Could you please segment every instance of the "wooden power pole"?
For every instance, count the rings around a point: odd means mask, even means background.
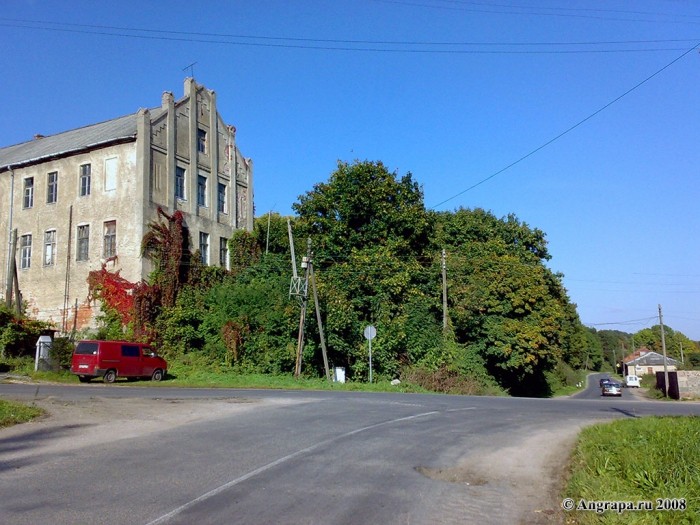
[[[304,344],[304,334],[306,314],[308,298],[308,288],[310,269],[309,263],[311,256],[311,239],[309,238],[307,242],[307,256],[302,259],[302,268],[305,269],[305,274],[304,283],[301,296],[302,303],[301,308],[297,352],[294,378],[299,378],[301,373],[303,348]]]
[[[448,325],[447,316],[447,297],[446,274],[446,253],[444,248],[442,251],[442,274],[443,296],[443,329],[446,330]]]
[[[664,364],[664,373],[665,389],[666,397],[668,398],[670,389],[668,372],[667,365],[666,347],[665,340],[664,328],[662,314],[662,308],[660,304],[658,305],[661,334],[662,347]]]

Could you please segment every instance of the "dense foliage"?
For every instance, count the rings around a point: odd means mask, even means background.
[[[130,333],[155,341],[167,356],[188,364],[248,373],[291,374],[295,365],[300,308],[299,298],[290,296],[291,259],[287,223],[292,225],[297,263],[306,255],[307,238],[311,240],[313,266],[330,365],[345,367],[348,379],[366,381],[369,377],[369,347],[362,330],[371,323],[378,331],[372,343],[373,375],[378,380],[400,378],[439,392],[496,393],[504,390],[516,395],[547,395],[559,385],[573,385],[581,380],[575,369],[612,369],[628,347],[627,339],[583,327],[558,274],[546,267],[550,258],[544,233],[518,220],[513,214],[501,219],[482,209],[435,212],[424,209],[422,189],[409,174],[400,176],[379,162],[340,163],[327,181],[316,185],[294,204],[295,218],[271,213],[256,219],[253,233],[237,231],[229,243],[231,271],[200,265],[198,256],[189,252],[189,238],[179,211],[170,216],[161,211],[143,243],[143,253],[153,260],[155,269],[150,281],[126,290],[135,297],[130,313],[116,317],[132,325]],[[310,378],[323,376],[320,336],[310,288],[302,373]],[[446,251],[448,309],[447,328],[443,328],[441,251]],[[102,301],[111,304],[104,292],[117,274],[99,280]],[[112,321],[121,309],[111,308]]]

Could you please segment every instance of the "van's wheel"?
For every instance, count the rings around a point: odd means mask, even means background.
[[[151,377],[152,381],[161,381],[163,378],[163,371],[160,369],[155,369]]]
[[[82,383],[86,383],[90,382],[91,378],[87,376],[79,376],[79,381]]]
[[[114,370],[108,370],[103,377],[104,384],[105,383],[114,383],[116,379],[116,371]]]

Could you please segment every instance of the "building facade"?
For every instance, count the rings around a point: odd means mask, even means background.
[[[216,94],[188,78],[185,82],[184,96],[177,101],[171,92],[163,93],[161,106],[101,123],[45,137],[38,135],[31,141],[0,149],[0,234],[7,242],[0,251],[0,263],[4,277],[0,291],[5,298],[10,275],[14,229],[18,232],[14,257],[19,287],[30,316],[52,323],[61,332],[93,326],[100,306],[88,303],[87,277],[90,271],[100,269],[103,264],[131,282],[146,279],[152,268],[149,260],[140,257],[141,241],[151,222],[157,221],[158,206],[171,215],[176,210],[183,212],[192,250],[200,249],[203,264],[229,266],[228,242],[235,230],[253,230],[253,168],[251,159],[243,158],[236,145],[235,128],[224,123],[216,108]]]

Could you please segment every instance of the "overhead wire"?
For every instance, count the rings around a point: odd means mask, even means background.
[[[153,40],[174,41],[247,46],[318,50],[433,54],[574,54],[655,52],[678,51],[686,48],[668,47],[609,49],[564,49],[560,50],[540,49],[432,49],[436,47],[507,47],[539,47],[550,48],[556,46],[564,47],[579,46],[628,46],[646,44],[676,44],[696,40],[686,39],[667,39],[573,42],[455,42],[354,40],[307,38],[211,33],[111,26],[5,18],[0,18],[0,26],[61,32]],[[343,47],[335,45],[308,45],[311,44],[346,44],[356,46],[424,46],[430,49],[371,47]],[[250,43],[241,40],[256,40]],[[270,43],[274,41],[283,43]]]
[[[491,14],[501,14],[535,16],[541,16],[574,18],[611,21],[634,22],[638,22],[688,24],[696,24],[700,23],[686,20],[654,20],[634,18],[622,18],[569,13],[551,13],[531,11],[532,9],[547,10],[554,10],[558,8],[546,8],[527,6],[506,6],[494,4],[472,4],[474,5],[484,5],[496,8],[501,7],[511,9],[518,9],[521,11],[507,11],[495,9],[484,9],[448,6],[404,1],[406,0],[372,0],[379,3],[444,10]],[[693,15],[633,12],[617,11],[607,11],[612,12],[634,14],[642,14],[651,16],[684,17],[696,17]],[[569,8],[571,11],[584,9]],[[605,10],[592,10],[590,11],[605,12]],[[464,4],[471,4],[465,1]]]
[[[608,108],[667,69],[700,46],[700,42],[693,46],[652,74],[597,110],[548,141],[508,165],[476,183],[464,190],[434,205],[434,209],[479,186],[520,163],[553,143],[588,121]]]

